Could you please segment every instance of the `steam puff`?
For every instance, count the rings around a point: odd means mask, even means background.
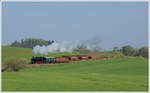
[[[33,55],[38,54],[42,55],[46,55],[51,52],[73,52],[73,50],[77,48],[79,44],[79,41],[75,41],[74,43],[70,43],[66,41],[64,41],[60,43],[55,42],[50,45],[46,46],[42,46],[36,45],[33,49]]]

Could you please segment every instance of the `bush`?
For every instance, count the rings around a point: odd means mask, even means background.
[[[142,47],[144,48],[140,48],[139,51],[139,56],[144,56],[142,57],[148,58],[148,47]]]
[[[134,56],[135,52],[135,49],[128,45],[123,47],[122,48],[122,53],[126,56]]]
[[[81,53],[89,53],[89,51],[88,50],[84,48],[82,48],[78,49],[78,52]]]
[[[133,56],[139,56],[139,49],[136,49],[135,47]]]
[[[116,52],[113,51],[111,52],[107,52],[106,54],[106,52],[101,54],[100,58],[107,58],[105,59],[114,58],[124,58],[125,56],[121,53],[123,52],[119,52],[115,51]]]
[[[120,52],[113,52],[109,54],[108,57],[109,58],[121,58],[125,56]]]
[[[113,52],[119,52],[120,50],[117,46],[113,48]]]
[[[17,72],[26,67],[27,64],[25,59],[11,58],[7,60],[3,66],[2,72],[3,71],[10,72]]]
[[[101,51],[98,51],[94,52],[89,52],[88,55],[91,56],[97,56],[99,58],[103,57],[102,56],[102,52]]]

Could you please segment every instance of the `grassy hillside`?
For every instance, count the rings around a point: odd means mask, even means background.
[[[32,53],[32,49],[30,48],[20,48],[14,47],[2,46],[2,63],[4,63],[7,59],[12,58],[23,58],[27,59],[28,62],[30,62],[30,60],[33,56]],[[64,52],[62,53],[49,53],[47,56],[55,57],[66,56],[82,55],[87,55],[85,54],[81,54],[77,52],[71,53]],[[41,56],[39,55],[34,55],[37,56]]]
[[[54,66],[49,66],[45,67],[35,68],[23,70],[20,72],[3,72],[2,75],[2,90],[5,91],[147,91],[148,89],[148,60],[143,58],[123,58],[121,59],[113,59],[97,61],[87,61],[78,63],[68,64],[62,64]]]
[[[32,56],[32,49],[28,48],[18,48],[14,47],[2,46],[2,63],[3,63],[9,58],[24,58],[28,60],[29,62]]]

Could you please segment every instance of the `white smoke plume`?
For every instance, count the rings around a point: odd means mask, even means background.
[[[90,38],[84,42],[82,42],[82,43],[77,40],[74,42],[69,42],[65,41],[61,42],[55,42],[50,45],[46,46],[40,46],[38,45],[33,48],[33,55],[39,54],[42,55],[48,55],[48,53],[57,52],[73,52],[74,50],[79,48],[79,46],[84,45],[87,50],[92,51],[97,51],[101,48],[100,47],[101,40],[99,36],[94,36]]]
[[[42,55],[47,55],[48,53],[57,52],[73,52],[73,50],[77,48],[79,44],[79,41],[72,42],[72,43],[65,41],[59,43],[57,42],[55,42],[50,45],[46,46],[40,46],[38,45],[33,48],[33,55],[39,54]]]

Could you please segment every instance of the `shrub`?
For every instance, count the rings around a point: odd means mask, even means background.
[[[120,52],[113,52],[109,54],[108,57],[109,58],[121,58],[125,56]]]
[[[103,57],[102,56],[102,52],[101,51],[98,51],[94,52],[89,52],[88,55],[91,56],[97,56],[99,58]]]
[[[3,71],[10,72],[17,72],[26,67],[27,64],[25,59],[11,58],[7,60],[3,66],[2,72]]]
[[[134,51],[133,56],[139,56],[139,49],[136,49],[135,47]]]
[[[120,49],[116,46],[113,48],[113,52],[117,52],[118,51],[119,53]]]
[[[139,51],[139,56],[144,56],[142,57],[148,58],[148,47],[142,47],[144,48],[140,48]]]
[[[126,56],[134,56],[135,52],[135,49],[128,45],[123,47],[122,48],[122,53]]]
[[[88,50],[84,48],[82,48],[78,49],[78,52],[81,53],[89,53],[89,51]]]

